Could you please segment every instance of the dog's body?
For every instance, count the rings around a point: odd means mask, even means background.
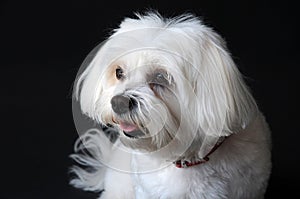
[[[93,168],[89,172],[75,166],[73,170],[79,178],[73,179],[72,184],[86,190],[99,191],[104,190],[99,198],[104,199],[197,199],[201,198],[214,199],[218,198],[241,199],[263,198],[270,172],[270,133],[264,119],[225,48],[223,40],[213,31],[205,26],[196,18],[189,16],[173,19],[164,19],[156,14],[150,14],[136,19],[126,19],[119,28],[101,48],[85,71],[79,76],[75,89],[76,96],[84,113],[101,124],[109,124],[121,134],[114,144],[101,131],[95,133],[89,132],[81,137],[83,145],[78,142],[75,149],[78,153],[84,146],[91,155],[77,153],[72,157],[84,165]]]

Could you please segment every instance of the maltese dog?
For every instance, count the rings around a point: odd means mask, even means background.
[[[101,199],[214,199],[250,199],[263,198],[271,171],[270,131],[252,96],[228,51],[224,40],[214,31],[205,25],[198,18],[188,14],[173,18],[164,18],[153,12],[142,15],[137,14],[136,19],[126,18],[107,40],[100,45],[89,58],[88,63],[78,76],[74,88],[74,98],[80,108],[81,114],[91,119],[96,125],[80,136],[75,145],[75,153],[70,156],[82,166],[74,166],[71,171],[76,173],[70,184],[85,190],[99,192]],[[111,135],[118,133],[113,140]]]

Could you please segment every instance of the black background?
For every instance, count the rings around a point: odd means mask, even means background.
[[[72,163],[68,156],[72,152],[74,140],[78,137],[73,122],[71,104],[71,88],[78,69],[87,54],[98,44],[107,37],[110,31],[126,16],[133,16],[134,11],[144,11],[148,8],[158,9],[164,16],[173,16],[186,12],[191,12],[203,18],[205,22],[211,26],[225,38],[239,68],[246,77],[259,106],[266,116],[273,133],[273,170],[266,198],[285,197],[298,194],[299,174],[299,123],[296,112],[296,97],[297,90],[299,46],[296,42],[298,21],[295,6],[286,1],[279,2],[271,1],[250,1],[206,0],[173,2],[161,1],[124,1],[120,3],[113,1],[95,1],[13,0],[0,2],[0,27],[1,105],[1,147],[0,199],[34,199],[55,198],[64,199],[95,198],[94,194],[81,191],[68,186],[68,168]]]

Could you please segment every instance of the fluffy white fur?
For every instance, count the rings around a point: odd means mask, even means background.
[[[113,128],[121,134],[113,144],[101,130],[92,129],[81,137],[75,146],[75,154],[71,156],[86,168],[74,167],[73,171],[77,177],[70,182],[75,186],[86,190],[97,191],[105,190],[100,195],[100,199],[197,199],[201,198],[212,199],[220,198],[239,199],[263,198],[266,189],[271,167],[270,156],[270,134],[266,123],[227,50],[224,42],[220,36],[194,16],[186,15],[171,19],[162,18],[158,13],[149,13],[145,16],[137,15],[137,19],[125,19],[98,51],[89,65],[79,76],[75,84],[75,98],[79,101],[82,112],[100,124],[113,126]],[[205,163],[186,168],[177,168],[172,162],[177,160],[196,161],[204,157],[213,147],[220,138],[225,136],[229,136],[220,147],[209,156],[210,160]],[[135,108],[124,114],[118,114],[112,108],[111,101],[113,97],[121,94],[135,101]],[[142,135],[135,138],[126,137],[120,123],[125,121],[138,128]],[[116,79],[116,70],[121,67],[125,75],[122,79]]]

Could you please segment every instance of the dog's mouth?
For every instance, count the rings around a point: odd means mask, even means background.
[[[123,121],[119,121],[118,123],[120,128],[125,132],[131,132],[135,131],[139,129],[137,125],[136,124],[132,124],[128,122]]]
[[[115,118],[113,121],[117,124],[122,131],[125,136],[129,138],[138,138],[145,135],[143,131],[142,131],[138,125],[125,121],[119,120],[116,121]]]

